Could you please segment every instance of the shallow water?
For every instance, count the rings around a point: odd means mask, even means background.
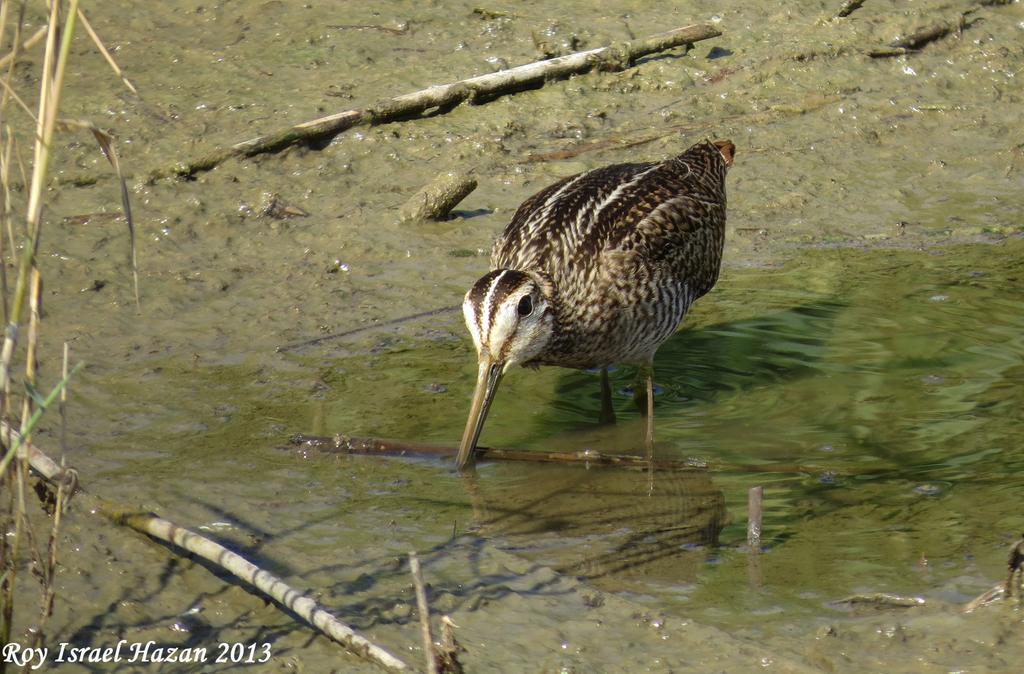
[[[60,149],[43,244],[47,299],[41,372],[53,382],[63,340],[88,366],[72,386],[66,452],[88,488],[212,534],[302,589],[413,663],[421,656],[404,554],[415,549],[423,556],[434,609],[454,617],[470,671],[539,671],[748,671],[756,666],[783,671],[1002,671],[1019,656],[1018,613],[1002,607],[961,617],[955,607],[1003,578],[1007,547],[1024,527],[1017,498],[1024,476],[1020,439],[1024,312],[1024,165],[1019,128],[1024,10],[1019,3],[981,9],[965,33],[897,59],[869,59],[861,50],[973,7],[950,2],[865,6],[846,21],[828,21],[824,3],[687,3],[658,9],[624,1],[591,16],[588,4],[524,3],[490,19],[463,3],[394,4],[390,9],[271,3],[140,3],[128,13],[99,2],[90,16],[144,94],[142,102],[126,94],[85,44],[64,111],[113,127],[132,178],[142,274],[142,309],[133,306],[122,223],[84,214],[116,212],[119,197],[96,150],[73,140]],[[442,461],[325,456],[286,446],[292,433],[347,433],[453,445],[460,436],[475,372],[471,345],[457,311],[280,353],[275,347],[455,304],[486,266],[489,244],[521,200],[558,177],[608,163],[663,158],[706,136],[732,137],[739,149],[729,180],[729,231],[722,279],[657,355],[657,452],[708,468],[649,480],[642,472],[487,463],[469,484]],[[66,522],[53,640],[99,646],[123,638],[212,647],[218,641],[270,642],[275,658],[252,671],[371,669],[193,561],[176,561],[164,548],[78,513]],[[492,68],[492,56],[516,65],[539,57],[533,39],[589,47],[714,17],[726,35],[620,73],[596,73],[443,115],[343,134],[326,147],[233,162],[189,182],[146,184],[148,171],[278,127]],[[617,425],[597,426],[597,374],[549,368],[511,373],[503,382],[481,441],[496,446],[637,453],[644,425],[629,395],[633,371],[615,370]],[[397,208],[424,183],[452,169],[473,170],[480,183],[454,221],[399,225]],[[765,487],[764,554],[745,550],[746,490]],[[835,603],[853,593],[922,595],[924,608],[880,611]],[[310,212],[309,217],[278,221],[253,214],[268,191]],[[61,434],[53,421],[37,441],[58,448]],[[580,152],[570,159],[534,160],[566,149]]]

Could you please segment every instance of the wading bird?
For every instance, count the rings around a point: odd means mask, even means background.
[[[726,210],[725,178],[736,148],[731,141],[700,141],[678,156],[659,163],[631,163],[611,165],[560,180],[529,198],[520,206],[492,250],[491,271],[475,282],[464,298],[463,313],[478,354],[479,372],[457,460],[458,470],[472,463],[474,450],[501,376],[513,366],[551,365],[581,369],[602,368],[602,417],[613,417],[606,367],[616,363],[638,364],[646,380],[646,445],[649,457],[653,451],[653,356],[661,344],[676,331],[691,303],[713,288],[719,273],[725,234]]]

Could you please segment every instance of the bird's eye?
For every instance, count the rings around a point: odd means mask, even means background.
[[[533,303],[530,295],[525,295],[520,300],[517,307],[517,312],[520,317],[525,317],[530,315],[533,311]]]

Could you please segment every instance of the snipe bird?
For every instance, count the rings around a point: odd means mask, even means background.
[[[692,302],[707,293],[718,279],[724,241],[726,217],[725,179],[735,151],[732,141],[699,142],[677,157],[658,163],[629,163],[612,165],[562,179],[527,199],[518,209],[491,252],[491,270],[469,289],[463,303],[464,317],[478,353],[479,372],[457,459],[458,470],[472,463],[479,436],[500,379],[513,366],[551,365],[581,369],[602,368],[602,416],[612,415],[606,367],[616,363],[638,364],[646,377],[647,417],[646,444],[649,455],[653,446],[653,356],[661,344],[675,332]]]

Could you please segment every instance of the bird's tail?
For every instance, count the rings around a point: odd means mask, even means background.
[[[731,140],[724,139],[726,140],[717,140],[712,142],[719,150],[724,160],[727,167],[731,167],[735,153],[735,146]]]

